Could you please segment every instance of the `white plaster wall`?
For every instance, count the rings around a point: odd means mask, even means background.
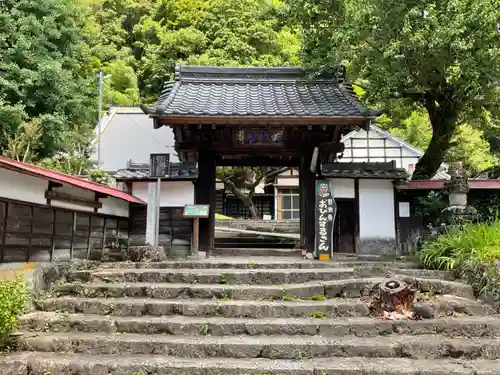
[[[18,200],[38,204],[46,204],[45,193],[48,187],[48,181],[16,172],[6,169],[0,168],[0,197],[2,198]]]
[[[102,208],[97,211],[102,214],[118,216],[123,217],[129,217],[129,202],[119,199],[112,197],[105,198],[101,198],[100,201],[102,204]]]
[[[354,179],[340,178],[333,178],[329,180],[332,188],[333,194],[335,198],[350,198],[354,199],[355,197]]]
[[[57,187],[52,190],[56,192],[68,194],[78,198],[94,201],[95,197],[95,192],[70,186],[71,185],[64,185],[61,187]],[[56,200],[51,200],[51,206],[73,210],[93,212],[95,208],[82,205],[67,202]]]
[[[194,185],[192,181],[164,181],[161,186],[160,197],[160,206],[165,207],[182,207],[187,204],[194,204]],[[146,202],[148,202],[148,182],[133,182],[132,187],[132,194]]]
[[[280,186],[287,187],[298,187],[299,185],[299,178],[282,178],[278,177],[277,179],[277,183],[274,185],[280,187]]]
[[[396,239],[395,229],[394,206],[394,192],[392,183],[388,180],[380,180],[360,179],[359,184],[360,237],[360,239]]]
[[[46,205],[47,201],[45,197],[45,193],[48,188],[48,181],[43,179],[26,175],[6,169],[0,168],[0,198],[12,199],[30,203]],[[124,217],[128,217],[129,209],[129,202],[112,197],[99,199],[103,206],[98,212],[100,213]],[[54,191],[68,194],[78,198],[94,200],[95,192],[83,189],[74,187],[70,185],[63,185],[62,187],[54,188]],[[93,212],[93,208],[71,203],[64,202],[56,200],[51,200],[51,207],[63,208],[71,210],[87,212]]]

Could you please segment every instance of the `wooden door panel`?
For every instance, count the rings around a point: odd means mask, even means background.
[[[337,204],[337,212],[334,225],[334,236],[335,252],[348,253],[355,253],[355,231],[356,217],[355,200],[340,200],[336,202]]]

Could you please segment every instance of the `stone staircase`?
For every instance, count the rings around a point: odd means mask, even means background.
[[[450,280],[445,273],[413,269],[409,264],[339,257],[330,263],[290,258],[228,258],[214,258],[198,261],[174,261],[155,263],[102,263],[98,268],[73,270],[54,290],[53,295],[39,302],[38,309],[22,317],[18,341],[19,352],[0,356],[0,368],[9,375],[265,375],[500,375],[500,318],[491,315],[491,309],[475,300],[470,286]],[[437,315],[434,319],[390,321],[371,318],[367,307],[360,297],[378,283],[395,276],[418,285],[421,290],[431,292]]]

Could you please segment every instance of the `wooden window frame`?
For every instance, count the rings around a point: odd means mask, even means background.
[[[277,212],[278,217],[277,219],[278,221],[291,220],[295,220],[300,219],[300,189],[295,187],[291,188],[289,187],[287,188],[277,188],[278,207]],[[286,196],[292,197],[291,202],[291,209],[284,209],[282,199],[282,198]],[[298,217],[294,219],[293,217],[290,219],[283,219],[283,211],[288,211],[292,212],[292,217],[294,212],[298,212]],[[295,196],[299,197],[299,203],[297,208],[294,207],[293,202],[293,197]],[[284,190],[289,190],[296,191],[296,193],[283,193]]]

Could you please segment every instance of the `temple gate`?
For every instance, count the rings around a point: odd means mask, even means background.
[[[361,105],[350,84],[345,81],[343,68],[329,75],[313,76],[302,68],[291,67],[269,68],[232,68],[191,66],[181,65],[176,67],[174,80],[166,83],[163,91],[154,105],[141,107],[154,121],[154,127],[169,126],[173,129],[176,143],[175,148],[182,163],[198,163],[199,176],[195,186],[195,204],[210,204],[209,219],[200,222],[200,251],[210,252],[214,246],[215,208],[216,198],[216,166],[286,166],[299,167],[301,248],[311,254],[314,248],[315,228],[315,180],[320,171],[320,165],[333,162],[345,147],[340,141],[341,135],[356,126],[367,129],[370,123],[379,114]]]

